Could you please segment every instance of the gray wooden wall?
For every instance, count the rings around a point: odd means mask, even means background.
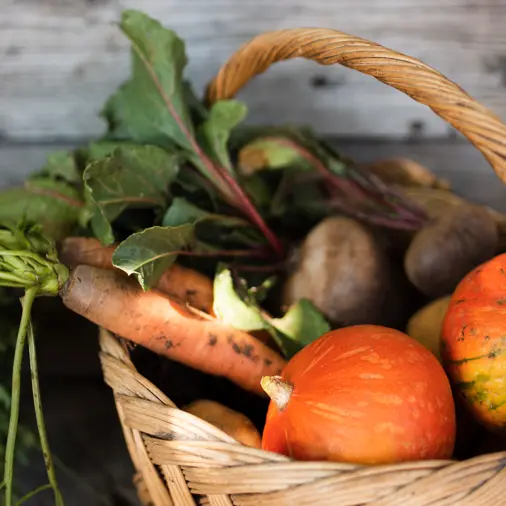
[[[186,42],[189,59],[188,73],[199,91],[232,52],[251,37],[265,30],[303,26],[325,26],[364,37],[419,58],[441,71],[506,119],[506,0],[41,0],[0,0],[0,134],[3,139],[27,141],[86,138],[101,133],[103,125],[97,114],[104,100],[127,75],[129,64],[126,41],[115,25],[123,8],[141,9],[177,31]],[[370,78],[343,68],[324,68],[310,62],[293,61],[280,64],[250,85],[241,96],[251,107],[251,121],[308,122],[325,134],[353,137],[449,137],[452,130],[429,110]]]

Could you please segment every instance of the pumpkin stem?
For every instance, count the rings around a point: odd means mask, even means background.
[[[264,376],[261,380],[261,385],[263,389],[270,398],[276,405],[279,410],[283,411],[286,407],[291,397],[294,388],[292,384],[283,380],[281,376]]]

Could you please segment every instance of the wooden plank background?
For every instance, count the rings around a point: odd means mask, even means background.
[[[128,74],[129,62],[126,40],[115,25],[123,8],[141,9],[177,31],[186,42],[189,59],[188,75],[199,91],[234,50],[254,35],[266,30],[305,26],[330,27],[367,38],[420,59],[438,69],[492,109],[506,119],[506,0],[143,0],[0,0],[0,137],[11,140],[47,140],[86,138],[100,134],[104,125],[97,115],[105,99]],[[323,134],[357,137],[446,137],[454,135],[452,129],[425,107],[368,77],[344,68],[325,68],[310,62],[298,60],[280,64],[253,82],[241,96],[251,107],[250,121],[310,123]]]

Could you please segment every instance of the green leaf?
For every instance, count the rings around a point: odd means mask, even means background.
[[[154,287],[163,273],[174,262],[181,251],[194,249],[197,245],[193,224],[188,224],[174,227],[152,227],[131,235],[118,245],[113,255],[113,265],[130,275],[134,275],[144,290]]]
[[[137,144],[132,142],[126,141],[114,141],[102,140],[100,141],[91,142],[86,149],[86,158],[88,163],[94,161],[100,160],[101,159],[112,155],[115,149],[119,147],[134,148],[140,146]]]
[[[303,303],[301,309],[297,303],[282,319],[272,319],[262,310],[258,301],[265,296],[264,292],[272,286],[272,279],[266,280],[258,289],[247,288],[244,280],[240,280],[241,284],[236,289],[230,270],[220,264],[215,276],[213,293],[214,299],[213,311],[220,320],[235,328],[246,331],[266,330],[270,333],[282,352],[287,357],[291,357],[304,347],[304,339],[312,339],[315,334],[324,328],[324,323],[318,318],[318,314]],[[304,326],[301,321],[301,317],[307,317],[311,320]],[[307,332],[308,338],[303,336],[303,332]]]
[[[321,163],[330,171],[339,176],[345,176],[352,164],[351,160],[345,158],[327,143],[318,138],[311,129],[289,126],[270,126],[264,127],[256,126],[237,128],[231,140],[232,147],[239,151],[239,164],[240,172],[247,174],[263,169],[280,169],[288,167],[296,167],[306,170],[315,167],[315,160]]]
[[[251,247],[257,247],[265,244],[264,239],[257,229],[248,222],[238,217],[215,213],[204,210],[183,198],[177,197],[173,200],[162,221],[162,226],[177,226],[189,223],[194,224],[196,228],[196,235],[200,240],[219,245],[222,249],[231,244],[239,244]]]
[[[55,179],[61,179],[70,183],[76,183],[81,181],[81,175],[78,169],[76,161],[73,153],[68,151],[57,151],[52,153],[48,156],[45,164],[42,168],[36,175],[36,177],[44,176]]]
[[[245,117],[247,113],[247,108],[245,104],[236,100],[223,100],[213,104],[207,119],[198,130],[197,140],[207,154],[216,162],[233,174],[234,172],[230,159],[228,146],[228,142],[231,132]]]
[[[270,323],[287,337],[305,346],[317,339],[324,334],[330,331],[331,327],[321,313],[309,300],[301,299],[291,307],[282,318],[272,319]]]
[[[240,151],[238,157],[238,169],[241,174],[249,176],[260,170],[267,169],[275,170],[290,167],[298,167],[306,170],[311,169],[311,165],[302,155],[300,150],[290,139],[279,137],[261,137],[244,146]]]
[[[218,318],[225,323],[237,329],[248,331],[263,329],[267,328],[266,323],[258,307],[241,300],[234,287],[233,279],[230,270],[220,265],[215,276],[213,292],[214,297],[213,310]]]
[[[255,206],[259,209],[269,209],[272,203],[272,200],[274,196],[272,186],[259,175],[261,174],[253,174],[242,179],[241,183],[246,192],[252,200]]]
[[[185,195],[192,194],[192,196],[200,195],[211,204],[214,209],[216,209],[218,205],[218,196],[217,189],[209,179],[199,171],[185,167],[185,170],[181,170],[175,183],[180,186]]]
[[[77,222],[80,211],[84,204],[78,191],[64,182],[38,176],[28,179],[22,187],[10,188],[0,193],[0,221],[18,222],[23,221],[39,224],[46,235],[54,240],[59,240],[70,232]]]
[[[269,210],[270,215],[281,219],[284,224],[286,220],[293,221],[295,226],[301,226],[301,217],[305,223],[306,219],[312,221],[316,220],[319,221],[333,212],[321,189],[316,185],[298,182],[295,174],[288,170],[283,174],[283,178],[275,193],[270,201]]]
[[[112,156],[92,162],[85,170],[84,175],[87,205],[90,212],[92,229],[97,238],[104,244],[110,244],[115,241],[111,224],[126,208],[148,208],[163,209],[166,205],[169,195],[169,185],[177,176],[179,168],[179,159],[177,155],[172,155],[162,149],[155,146],[124,146],[114,149]]]
[[[129,139],[139,143],[153,144],[169,147],[175,144],[192,152],[194,147],[190,141],[194,134],[189,111],[185,101],[186,92],[182,79],[183,71],[187,61],[184,44],[173,31],[166,29],[157,21],[138,11],[132,10],[124,10],[122,16],[120,27],[132,44],[132,75],[105,104],[102,114],[108,122],[109,136],[115,139]]]
[[[183,198],[177,197],[173,200],[162,221],[162,226],[176,226],[188,223],[195,224],[205,222],[214,222],[220,226],[229,227],[247,227],[251,226],[248,222],[240,218],[209,212],[200,208]]]
[[[286,125],[252,125],[242,124],[233,131],[231,135],[230,142],[231,148],[235,151],[258,138],[272,136],[287,137],[296,140],[303,140],[307,138],[315,139],[316,137],[312,129],[306,126]]]

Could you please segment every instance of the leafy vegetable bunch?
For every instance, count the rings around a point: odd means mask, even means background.
[[[20,372],[24,343],[28,339],[33,390],[40,440],[57,505],[64,503],[59,493],[44,428],[36,366],[35,343],[29,310],[37,296],[56,296],[69,280],[69,269],[59,261],[55,243],[71,234],[96,237],[104,248],[114,245],[113,265],[136,279],[145,292],[154,287],[176,259],[214,277],[214,310],[221,320],[245,331],[268,331],[286,358],[330,328],[321,314],[307,301],[300,301],[285,314],[268,316],[261,306],[280,269],[287,263],[292,246],[320,219],[337,211],[377,225],[401,229],[420,229],[426,216],[398,194],[317,139],[309,129],[290,127],[246,127],[242,123],[248,113],[245,104],[237,100],[222,100],[209,105],[197,97],[183,75],[187,61],[184,44],[175,33],[141,12],[128,10],[122,13],[120,28],[131,43],[132,72],[130,78],[108,99],[101,114],[108,124],[105,136],[73,151],[52,153],[42,169],[28,178],[22,187],[0,192],[0,221],[6,224],[0,231],[0,286],[23,290],[21,323],[16,337],[11,406],[5,461],[4,482],[7,506],[11,506],[14,450],[18,425]]]
[[[95,235],[105,246],[120,240],[113,261],[115,266],[136,277],[145,289],[153,287],[160,275],[179,255],[247,260],[271,266],[285,259],[288,245],[307,231],[312,224],[337,209],[371,222],[398,228],[418,228],[423,218],[420,212],[393,191],[343,158],[305,128],[285,127],[248,127],[241,125],[248,112],[245,104],[237,100],[224,100],[208,105],[197,98],[182,74],[187,62],[184,45],[174,32],[142,13],[130,10],[123,13],[120,28],[131,42],[132,76],[110,97],[101,113],[109,125],[106,134],[100,139],[72,152],[57,152],[50,156],[45,167],[26,181],[24,188],[16,188],[0,194],[0,219],[24,219],[42,225],[45,233],[57,240],[79,227],[81,233]]]

